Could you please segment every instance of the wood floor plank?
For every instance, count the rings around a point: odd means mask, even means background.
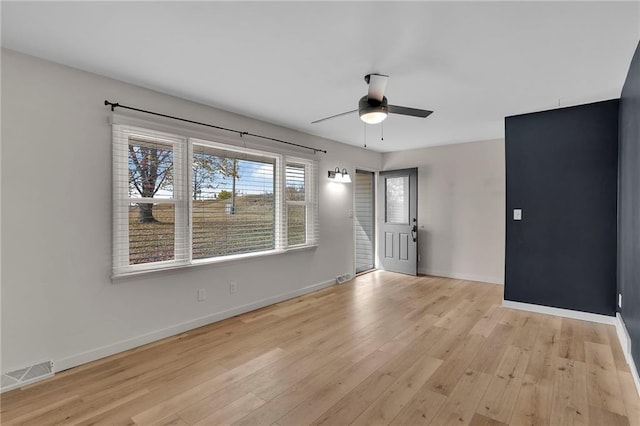
[[[404,407],[408,406],[411,400],[417,392],[442,363],[442,361],[428,356],[423,356],[410,367],[378,398],[351,424],[357,425],[386,424],[391,422],[400,412]]]
[[[415,277],[375,270],[342,285],[333,286],[196,329],[60,373],[50,379],[0,395],[0,414],[3,425],[128,425],[181,426],[199,424],[343,425],[347,424],[442,425],[619,425],[640,426],[640,401],[614,327],[501,307],[503,286],[430,276]]]
[[[548,425],[551,421],[551,414],[553,381],[545,378],[540,378],[525,374],[524,378],[521,385],[513,412],[509,423],[514,425],[527,426]]]
[[[47,413],[55,410],[62,406],[66,406],[80,400],[79,395],[74,395],[56,401],[50,404],[41,406],[33,409],[13,418],[4,414],[0,418],[2,420],[2,424],[9,425],[17,425],[31,423],[32,419],[40,417]]]
[[[478,334],[484,337],[488,337],[492,333],[494,329],[501,319],[505,312],[505,310],[500,305],[496,304],[491,306],[491,307],[483,316],[474,326],[471,330],[469,334]]]
[[[432,391],[423,386],[416,394],[410,403],[406,406],[402,410],[391,423],[393,425],[409,425],[428,424],[440,409],[446,400],[446,396]]]
[[[318,425],[347,424],[352,422],[363,412],[412,365],[422,356],[426,354],[425,349],[433,339],[433,333],[443,329],[436,328],[423,334],[410,345],[385,364],[349,393],[320,416],[314,423]]]
[[[640,398],[638,398],[638,391],[635,387],[635,384],[631,373],[622,371],[618,371],[618,375],[621,386],[624,401],[628,419],[631,426],[640,426]]]
[[[265,401],[257,397],[251,393],[248,394],[219,410],[215,411],[208,416],[193,424],[194,426],[217,425],[229,425],[245,416],[252,411],[263,405]]]
[[[507,423],[500,422],[490,418],[477,413],[475,413],[468,426],[507,426]]]
[[[370,376],[335,404],[318,417],[312,424],[315,425],[325,425],[348,424],[358,417],[363,412],[397,379],[388,371],[382,373],[379,371]]]
[[[478,404],[485,392],[491,380],[491,376],[485,373],[481,373],[468,369],[436,415],[429,424],[436,426],[463,425],[469,424],[474,416]]]
[[[616,328],[612,326],[607,327],[607,331],[609,339],[609,343],[612,350],[613,355],[617,370],[626,372],[630,372],[630,369],[623,352],[617,335]]]
[[[534,313],[529,313],[524,317],[524,321],[519,326],[510,343],[513,346],[521,348],[526,351],[530,351],[535,343],[537,336],[540,331],[542,321],[544,317],[543,315]]]
[[[153,424],[153,426],[191,426],[187,422],[182,419],[177,415],[173,415],[160,421]]]
[[[558,317],[548,316],[542,320],[540,328],[530,353],[529,360],[511,419],[512,424],[533,426],[550,423],[554,370],[554,365],[558,350],[558,344],[562,320]]]
[[[480,335],[469,335],[466,339],[462,340],[460,345],[457,345],[452,354],[429,379],[426,384],[427,388],[435,392],[448,396],[456,385],[479,350],[484,344],[486,339]]]
[[[610,345],[610,341],[608,331],[608,329],[613,328],[613,327],[609,325],[590,322],[582,322],[581,324],[583,331],[584,341],[587,342],[596,343],[606,345]]]
[[[207,359],[202,359],[170,373],[166,375],[165,380],[155,379],[150,382],[142,381],[148,388],[150,392],[142,396],[103,413],[97,413],[85,422],[81,422],[82,425],[107,424],[111,425],[122,424],[128,424],[132,422],[131,417],[141,412],[157,405],[167,400],[217,377],[227,372],[228,370]],[[109,389],[109,383],[107,382],[102,384],[105,389]],[[128,388],[117,387],[122,391],[126,393]],[[88,394],[83,393],[83,397],[87,397]],[[175,364],[181,364],[176,359]]]
[[[132,393],[126,394],[110,403],[104,404],[87,404],[82,412],[74,418],[67,417],[65,419],[65,423],[76,425],[80,424],[100,414],[116,409],[120,406],[128,402],[133,401],[149,393],[149,389],[140,389]]]
[[[326,364],[339,356],[340,339],[336,339],[335,344],[325,347],[309,348],[292,353],[257,371],[229,385],[222,388],[202,399],[189,404],[181,408],[178,414],[189,423],[195,423],[208,415],[213,411],[218,410],[249,392],[253,393],[265,401],[273,398],[291,387],[316,371],[318,366]]]
[[[185,403],[196,398],[203,398],[209,393],[224,385],[237,380],[275,361],[286,353],[280,348],[274,349],[235,369],[226,372],[214,378],[169,399],[155,406],[136,415],[131,419],[139,424],[148,424],[161,419],[178,411]]]
[[[590,407],[589,410],[590,416],[590,420],[591,424],[597,425],[616,426],[630,426],[629,420],[627,416],[623,416],[619,414],[608,411],[598,407]]]
[[[554,377],[550,425],[554,426],[577,425],[586,425],[590,424],[587,391],[587,369],[585,363],[561,357],[555,358],[555,372]]]
[[[317,370],[315,374],[301,382],[298,383],[285,392],[277,396],[249,414],[238,420],[235,424],[242,425],[253,425],[270,424],[276,422],[294,408],[306,400],[310,398],[331,381],[334,376],[344,373],[353,364],[348,361],[339,357],[333,362],[328,364]]]
[[[505,353],[501,362],[486,391],[478,406],[477,412],[482,415],[504,423],[508,422],[514,409],[518,394],[522,384],[530,353],[524,349],[514,346],[510,346]]]
[[[380,351],[376,351],[352,366],[342,373],[337,375],[328,383],[324,386],[318,389],[316,393],[312,395],[306,400],[277,421],[279,425],[284,426],[288,425],[295,426],[303,424],[310,424],[329,408],[332,406],[391,358],[392,354]]]
[[[585,342],[585,351],[587,370],[588,374],[587,379],[588,398],[590,406],[600,408],[606,411],[616,413],[622,416],[626,416],[626,412],[614,359],[609,345],[595,343],[589,342]]]
[[[500,323],[495,326],[493,331],[487,339],[485,343],[474,358],[469,366],[472,370],[493,375],[496,371],[503,356],[518,329],[510,325]]]
[[[379,348],[379,350],[395,354],[399,353],[418,337],[426,332],[439,318],[430,314],[426,314],[416,320],[413,326],[409,327]]]
[[[527,367],[526,374],[534,378],[535,382],[542,380],[552,380],[554,369],[553,367],[555,358],[558,355],[561,325],[561,318],[558,317],[548,316],[542,322],[531,351],[530,359]]]
[[[564,318],[562,321],[562,325],[560,339],[559,356],[568,359],[576,361],[585,362],[584,341],[583,328],[581,325],[580,321],[571,319]]]

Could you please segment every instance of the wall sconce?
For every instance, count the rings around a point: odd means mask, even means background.
[[[351,179],[345,167],[341,171],[339,167],[337,167],[332,171],[328,171],[328,178],[333,180],[336,182],[347,183],[351,183]]]

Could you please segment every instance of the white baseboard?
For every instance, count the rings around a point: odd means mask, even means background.
[[[212,314],[142,335],[100,347],[81,353],[69,356],[58,360],[54,360],[55,372],[61,371],[137,347],[185,332],[203,326],[270,305],[315,291],[336,284],[335,278],[327,281],[308,286],[294,291],[267,298],[248,304]]]
[[[435,270],[427,268],[419,268],[418,273],[420,274],[458,279],[472,281],[487,283],[504,285],[504,281],[503,277],[493,276],[486,276],[474,274]]]
[[[581,320],[611,325],[615,325],[616,321],[616,317],[572,310],[525,303],[506,300],[503,299],[502,306],[508,308],[521,310],[545,314]]]
[[[621,315],[617,312],[615,325],[619,341],[627,363],[628,363],[630,370],[632,376],[635,384],[637,393],[640,397],[640,377],[637,369],[632,355],[631,348],[632,343],[625,325]]]

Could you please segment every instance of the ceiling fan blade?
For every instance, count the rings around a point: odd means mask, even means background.
[[[432,111],[426,110],[407,107],[394,105],[388,105],[388,109],[389,113],[399,114],[423,118],[425,118],[434,112]]]
[[[377,74],[369,74],[369,80],[368,99],[370,100],[372,99],[377,101],[382,102],[384,95],[387,82],[389,76]]]
[[[338,117],[352,113],[358,111],[358,109],[354,109],[354,110],[349,111],[334,115],[327,117],[311,122],[311,124],[315,124],[323,121]]]

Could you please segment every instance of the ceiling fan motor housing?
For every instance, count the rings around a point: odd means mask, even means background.
[[[386,97],[383,97],[382,102],[375,99],[369,99],[367,94],[360,99],[359,104],[359,115],[362,120],[371,124],[375,124],[385,119],[388,113],[388,102]]]

